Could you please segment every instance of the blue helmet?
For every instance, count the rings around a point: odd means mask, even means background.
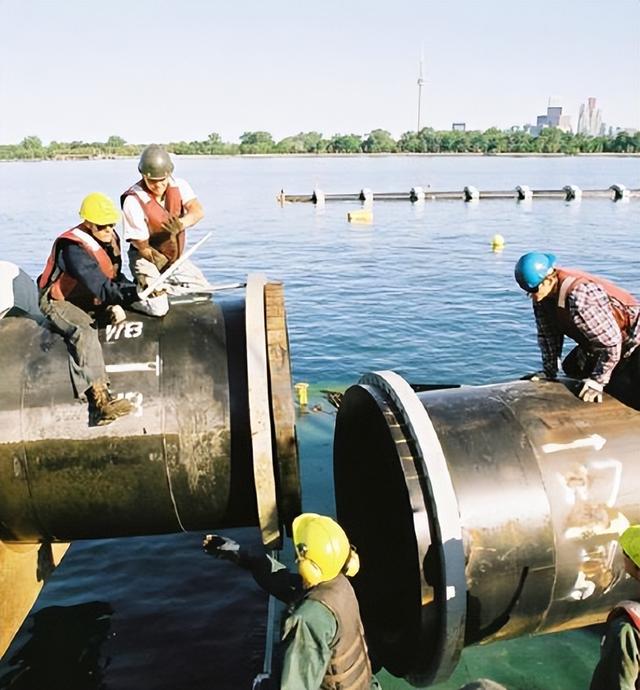
[[[539,286],[552,271],[555,265],[556,255],[540,252],[530,252],[520,257],[516,264],[514,273],[516,281],[522,289],[528,292],[535,292]]]

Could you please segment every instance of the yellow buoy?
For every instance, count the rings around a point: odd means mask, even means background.
[[[360,210],[352,211],[347,213],[347,218],[349,222],[362,223],[371,223],[373,220],[373,214],[371,210],[367,209],[362,209]]]
[[[498,252],[504,250],[505,242],[504,237],[500,234],[495,234],[491,240],[491,247],[494,252]]]
[[[306,406],[308,403],[308,390],[309,384],[301,382],[300,383],[296,383],[294,387],[298,398],[299,406]]]

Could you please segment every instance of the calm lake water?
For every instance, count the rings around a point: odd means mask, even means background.
[[[318,391],[327,386],[348,386],[368,370],[393,369],[412,382],[487,383],[513,379],[540,366],[529,303],[513,281],[513,264],[522,253],[534,249],[553,251],[562,265],[576,266],[606,275],[640,296],[640,202],[536,200],[525,205],[509,200],[466,204],[461,200],[423,203],[374,202],[372,225],[349,225],[346,214],[360,206],[357,202],[329,202],[322,208],[307,204],[277,205],[276,193],[310,193],[315,186],[326,192],[407,191],[418,184],[435,190],[512,189],[518,184],[547,189],[575,184],[583,188],[607,188],[614,183],[640,188],[640,158],[630,158],[391,157],[176,159],[176,174],[190,180],[208,215],[191,233],[192,242],[211,228],[215,235],[195,257],[212,283],[237,282],[256,270],[285,283],[294,380],[311,383],[311,403],[320,402],[324,410],[298,419],[305,510],[333,511],[331,452],[334,415]],[[198,690],[247,688],[262,665],[265,599],[245,574],[201,554],[199,533],[156,538],[75,543],[0,665],[0,688]],[[39,275],[55,235],[76,223],[80,199],[90,191],[102,191],[115,198],[137,177],[134,160],[109,161],[0,163],[0,226],[4,237],[0,258],[18,263],[33,276]],[[480,674],[505,682],[510,690],[570,690],[586,686],[597,657],[598,639],[594,632],[578,631],[467,650],[453,680],[440,688],[453,688]],[[490,251],[490,239],[499,232],[507,242],[500,254]],[[255,530],[229,531],[243,541],[256,542]],[[409,687],[381,673],[385,688]]]

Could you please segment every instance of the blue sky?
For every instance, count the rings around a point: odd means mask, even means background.
[[[465,121],[468,128],[506,127],[532,121],[545,110],[549,97],[557,99],[576,124],[579,104],[595,95],[607,124],[640,128],[640,0],[415,0],[322,0],[318,2],[283,0],[234,2],[230,0],[0,0],[0,143],[16,143],[29,134],[45,140],[104,140],[112,133],[137,143],[203,139],[215,131],[226,141],[236,141],[244,131],[263,129],[278,139],[302,131],[317,130],[326,136],[382,128],[397,136],[416,126],[418,64],[423,50],[426,82],[423,92],[421,124],[447,130],[453,121]]]

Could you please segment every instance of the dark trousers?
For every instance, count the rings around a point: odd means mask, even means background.
[[[86,400],[85,391],[95,383],[106,382],[106,370],[98,332],[94,326],[94,320],[88,313],[66,300],[57,300],[49,299],[48,293],[44,293],[40,300],[40,308],[55,332],[59,333],[64,337],[69,355],[69,369],[75,395],[82,400]]]
[[[629,357],[622,359],[615,368],[609,382],[604,389],[607,393],[621,402],[635,409],[640,411],[640,345],[632,353]],[[595,365],[596,358],[592,353],[587,353],[578,345],[565,358],[562,363],[562,367],[567,376],[578,379],[589,378]]]

